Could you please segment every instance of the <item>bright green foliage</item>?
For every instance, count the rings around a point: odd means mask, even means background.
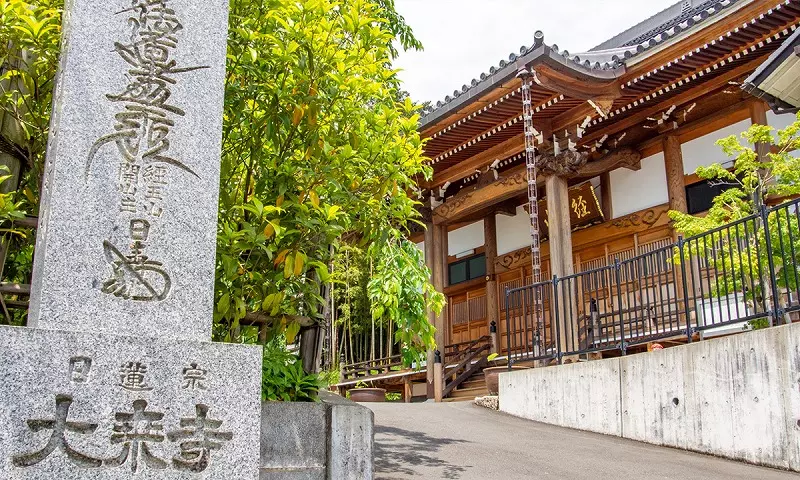
[[[38,192],[38,181],[41,176],[48,131],[61,28],[61,11],[63,0],[24,1],[20,0],[0,0],[0,119],[7,116],[14,125],[11,132],[4,131],[18,147],[17,154],[25,159],[26,167],[30,170],[29,185],[24,186],[26,198],[36,207],[35,192]]]
[[[306,402],[317,401],[317,396],[321,385],[320,378],[316,375],[310,375],[305,373],[302,367],[302,363],[296,355],[287,352],[283,343],[277,340],[264,345],[263,355],[262,378],[262,401],[279,401]]]
[[[395,392],[387,392],[385,395],[385,400],[388,402],[400,402],[402,399],[402,394]]]
[[[42,176],[59,43],[62,0],[23,1],[19,0],[0,0],[0,134],[5,142],[12,145],[14,156],[21,160],[21,174],[18,191],[0,194],[0,218],[4,240],[8,242],[9,250],[4,269],[4,281],[29,284],[32,267],[32,254],[35,237],[26,230],[11,227],[9,222],[37,212],[39,183]],[[24,325],[26,315],[24,311],[14,310],[11,324]],[[3,183],[11,181],[8,170],[3,170],[0,179]],[[0,317],[0,323],[5,323],[6,319]]]
[[[445,301],[444,295],[436,291],[429,282],[430,272],[424,265],[422,253],[415,245],[403,237],[397,236],[372,244],[370,256],[375,259],[374,273],[368,285],[368,292],[372,307],[372,314],[375,319],[387,319],[398,327],[394,337],[400,345],[404,363],[408,365],[421,361],[426,350],[435,348],[435,329],[427,319],[426,305],[438,314],[443,308]]]
[[[345,232],[364,247],[401,236],[406,224],[414,218],[416,202],[408,195],[416,190],[416,178],[430,176],[431,169],[423,163],[422,142],[417,131],[417,107],[408,100],[402,101],[396,72],[390,69],[394,30],[406,28],[389,22],[397,13],[367,1],[304,0],[295,2],[234,0],[232,4],[224,126],[218,255],[216,330],[217,339],[230,338],[230,332],[247,313],[258,312],[278,319],[287,314],[320,317],[322,302],[321,285],[329,281],[329,266]],[[404,322],[404,327],[422,331],[431,327],[426,323]],[[289,325],[276,320],[272,335],[279,335]],[[423,263],[406,267],[424,275]],[[404,341],[417,340],[409,330]],[[424,301],[414,308],[425,310]],[[380,249],[368,248],[368,252],[380,253]]]
[[[11,223],[15,220],[24,219],[26,216],[22,202],[15,199],[16,196],[14,192],[9,193],[0,193],[0,226],[0,234],[6,235],[7,234],[27,238],[26,231],[16,228],[11,228]],[[0,185],[8,181],[13,177],[7,174],[10,169],[5,165],[0,165]],[[1,174],[6,173],[6,175]]]
[[[759,212],[753,198],[787,197],[800,194],[800,158],[794,157],[793,152],[800,147],[800,119],[792,125],[774,135],[774,129],[768,126],[754,125],[741,135],[744,144],[735,136],[730,136],[717,142],[725,154],[735,159],[734,169],[728,170],[720,164],[697,168],[697,175],[702,179],[727,185],[731,187],[716,198],[711,209],[702,217],[694,216],[674,211],[670,212],[670,216],[675,222],[676,229],[687,236],[693,236]],[[766,161],[760,163],[754,145],[759,142],[769,147],[775,147],[776,151],[767,155]]]
[[[776,135],[771,127],[754,125],[741,135],[744,144],[734,135],[717,142],[726,155],[735,158],[734,168],[728,170],[719,164],[698,168],[697,173],[700,178],[727,186],[727,190],[715,198],[711,209],[703,216],[694,216],[674,211],[669,212],[677,231],[688,237],[703,235],[700,241],[688,243],[688,255],[700,259],[709,267],[720,273],[709,292],[712,297],[726,296],[735,292],[742,294],[756,311],[764,311],[768,308],[769,286],[768,264],[771,258],[775,265],[778,289],[796,289],[800,271],[800,240],[798,219],[794,211],[780,210],[769,214],[765,230],[762,218],[752,218],[760,213],[761,199],[778,199],[800,195],[800,160],[792,153],[800,147],[800,119]],[[763,162],[759,161],[755,144],[763,144],[767,150],[772,149]],[[734,226],[715,233],[705,233],[736,221]],[[767,249],[766,231],[770,234],[771,249]]]
[[[365,251],[357,246],[345,243],[338,248],[332,262],[331,281],[334,311],[332,317],[333,325],[339,333],[335,339],[342,349],[337,345],[332,348],[333,364],[337,364],[340,360],[339,355],[344,353],[345,363],[363,361],[369,359],[359,355],[359,349],[354,345],[363,345],[359,338],[366,335],[371,337],[373,322],[371,316],[370,302],[367,293],[367,284],[369,280],[371,259],[367,256]],[[382,357],[381,341],[375,338],[369,339],[380,344],[376,347],[378,357]],[[376,326],[380,330],[385,326],[379,322]]]

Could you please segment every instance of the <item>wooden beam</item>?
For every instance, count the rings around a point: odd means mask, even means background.
[[[434,224],[440,224],[454,222],[477,212],[484,208],[510,199],[527,192],[528,183],[526,167],[524,165],[510,170],[493,183],[482,188],[463,191],[445,202],[434,210]],[[568,178],[592,178],[608,171],[618,168],[625,168],[636,170],[640,168],[641,154],[630,148],[624,148],[610,153],[596,161],[587,163],[578,173]]]
[[[766,103],[761,101],[750,102],[749,109],[750,117],[752,125],[759,125],[768,126],[767,111],[768,107]],[[755,149],[757,153],[759,162],[768,162],[768,155],[770,152],[770,148],[769,144],[760,142],[755,145]]]
[[[525,150],[524,139],[524,132],[461,162],[434,175],[434,179],[430,184],[430,188],[436,188],[448,182],[454,182],[462,179],[472,174],[477,170],[490,164],[495,160],[510,157]]]
[[[436,252],[435,247],[436,240],[435,239],[436,226],[431,222],[426,222],[426,229],[424,233],[424,246],[425,262],[431,273],[431,277],[430,281],[437,291],[442,292],[442,286],[436,272],[438,268],[438,264],[434,261]],[[428,368],[426,372],[427,397],[430,399],[434,398],[434,379],[433,370]],[[436,325],[436,315],[432,310],[428,310],[427,315],[430,325]],[[434,350],[427,351],[427,365],[433,365],[434,361]]]
[[[749,117],[749,104],[755,100],[752,99],[741,101],[723,108],[715,110],[713,113],[702,118],[682,125],[676,129],[664,135],[660,135],[649,139],[639,144],[637,148],[645,158],[656,154],[663,151],[664,139],[667,135],[677,136],[682,144],[704,136],[711,133],[744,120]]]
[[[438,232],[440,250],[435,258],[440,264],[439,268],[440,280],[442,287],[442,293],[449,284],[449,232],[446,226],[435,226],[437,234]],[[449,329],[449,310],[446,306],[437,318],[435,338],[437,344],[437,348],[443,349],[448,343],[450,334]]]

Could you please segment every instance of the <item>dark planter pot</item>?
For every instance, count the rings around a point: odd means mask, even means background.
[[[499,374],[505,372],[509,371],[508,366],[500,366],[498,367],[493,367],[485,368],[483,371],[487,388],[490,395],[499,395]],[[512,370],[525,370],[530,367],[518,366],[512,366]]]
[[[349,390],[351,400],[355,402],[365,403],[376,402],[386,402],[386,390],[382,388],[360,388],[358,389]]]

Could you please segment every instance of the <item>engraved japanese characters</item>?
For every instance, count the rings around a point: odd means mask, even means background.
[[[201,342],[182,342],[178,345],[161,339],[138,339],[20,328],[7,335],[0,329],[0,347],[7,357],[4,369],[0,371],[0,422],[6,430],[0,434],[0,479],[81,478],[106,479],[129,478],[175,479],[254,479],[257,473],[259,418],[259,365],[252,363],[252,349],[242,345],[223,345]],[[29,382],[18,382],[21,378],[37,379]]]
[[[91,147],[86,165],[87,179],[91,174],[91,167],[99,151],[106,145],[115,144],[120,162],[118,187],[120,195],[119,212],[130,216],[130,248],[124,249],[108,240],[103,242],[104,252],[112,273],[102,283],[102,292],[128,300],[141,301],[162,301],[169,293],[172,283],[168,269],[163,263],[149,258],[145,253],[150,230],[160,219],[166,207],[165,188],[169,183],[170,168],[176,169],[184,175],[200,177],[195,171],[180,159],[171,156],[169,136],[177,118],[185,116],[185,111],[169,101],[172,96],[171,87],[177,83],[180,74],[206,68],[207,66],[181,67],[173,57],[173,51],[179,47],[179,35],[183,27],[177,14],[169,5],[169,0],[132,0],[130,7],[119,12],[117,16],[125,16],[129,29],[128,41],[114,43],[116,53],[129,65],[127,86],[119,93],[106,95],[107,99],[122,106],[123,110],[115,115],[114,132],[99,138]]]
[[[82,468],[116,468],[127,466],[135,473],[151,469],[160,470],[171,468],[181,471],[198,473],[207,470],[212,460],[212,452],[221,450],[234,436],[232,432],[222,430],[223,421],[210,417],[210,406],[200,403],[194,404],[194,410],[179,418],[164,418],[166,413],[148,408],[148,401],[142,398],[134,399],[129,410],[115,412],[112,419],[106,419],[111,426],[108,445],[118,447],[119,451],[112,456],[100,457],[82,451],[70,443],[66,433],[81,435],[98,435],[99,420],[81,421],[70,416],[70,408],[77,400],[69,394],[55,394],[55,412],[50,418],[32,418],[25,421],[31,433],[50,432],[46,442],[41,448],[29,452],[19,453],[12,456],[13,465],[20,468],[31,467],[40,463],[52,455],[64,455],[64,460]],[[120,366],[120,387],[129,391],[148,391],[154,388],[147,386],[147,364],[131,361]],[[204,379],[207,370],[197,368],[197,363],[183,369],[182,377],[178,382],[183,390],[199,381],[197,373],[201,373]],[[73,358],[70,362],[71,381],[75,381],[75,363]],[[90,365],[91,359],[82,356],[79,361],[83,365]],[[173,449],[163,448],[172,443]],[[171,425],[164,426],[166,421],[172,421]]]

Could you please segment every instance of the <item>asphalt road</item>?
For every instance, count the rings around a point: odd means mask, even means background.
[[[557,427],[520,419],[475,406],[470,403],[365,404],[375,412],[375,479],[394,480],[414,478],[476,480],[559,479],[582,480],[615,479],[756,480],[799,480],[800,475],[669,448],[659,447],[618,438]]]

